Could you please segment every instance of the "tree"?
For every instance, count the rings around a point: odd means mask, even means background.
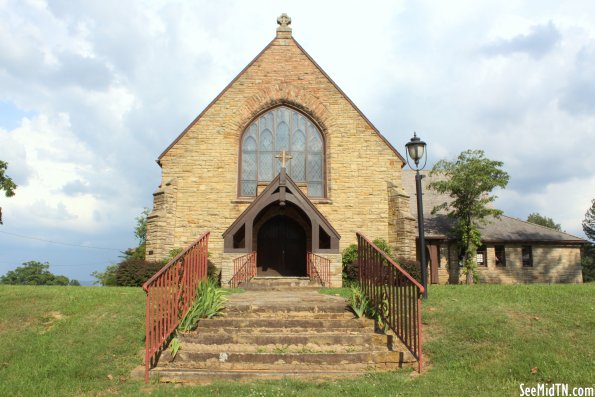
[[[149,208],[144,208],[140,215],[136,217],[137,225],[134,233],[138,240],[140,244],[146,244],[147,222],[147,218],[150,213],[151,212]]]
[[[558,231],[562,231],[561,229],[561,225],[556,223],[555,222],[552,218],[547,217],[543,216],[538,213],[530,213],[526,221],[532,223],[553,229]]]
[[[49,271],[49,263],[43,263],[36,261],[31,261],[23,263],[23,264],[14,270],[7,272],[5,276],[0,277],[0,284],[25,285],[81,285],[77,280],[70,280],[65,276],[60,275],[56,276]]]
[[[4,191],[6,197],[11,197],[15,195],[14,191],[17,187],[13,180],[5,174],[8,164],[5,162],[0,160],[0,191]],[[0,224],[2,224],[2,209],[0,206]]]
[[[582,223],[583,230],[589,240],[595,245],[595,198],[591,202],[591,206],[585,214],[585,217]]]
[[[497,187],[504,188],[508,185],[509,175],[502,169],[503,163],[499,161],[495,161],[485,158],[483,150],[468,150],[461,153],[455,161],[441,160],[435,164],[429,176],[438,175],[442,178],[429,184],[428,187],[442,194],[448,194],[453,201],[443,203],[433,208],[432,214],[442,210],[448,211],[448,216],[456,221],[454,233],[462,252],[467,284],[472,284],[477,266],[476,259],[477,248],[481,245],[481,235],[477,225],[487,222],[486,218],[490,216],[497,217],[503,212],[488,205],[495,200],[496,196],[489,195]]]
[[[150,212],[150,209],[144,208],[140,215],[136,219],[137,223],[134,232],[135,237],[138,239],[139,243],[138,247],[127,249],[124,253],[124,259],[139,259],[144,260],[146,255],[146,244],[147,222],[147,218]]]
[[[95,271],[90,274],[98,280],[93,283],[95,284],[99,284],[103,286],[117,286],[118,284],[116,278],[116,273],[118,268],[118,264],[113,264],[107,266],[104,272]]]
[[[582,255],[582,262],[583,280],[584,282],[595,281],[595,198],[591,202],[591,206],[585,214],[585,217],[582,223],[583,230],[587,237],[591,242],[584,245]]]

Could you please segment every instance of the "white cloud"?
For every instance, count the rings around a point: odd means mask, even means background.
[[[119,203],[112,200],[113,196],[106,194],[111,190],[115,192],[125,193],[125,189],[112,188],[108,184],[122,180],[94,151],[73,132],[68,115],[61,114],[51,119],[43,115],[23,120],[21,126],[9,132],[0,131],[0,157],[9,162],[8,172],[19,186],[14,197],[4,203],[5,212],[9,214],[11,219],[17,218],[19,225],[26,225],[75,230],[108,230],[117,219]],[[102,222],[97,222],[94,215],[96,211],[109,212],[116,216],[108,217]],[[78,186],[78,194],[73,194],[63,187]],[[87,189],[79,189],[83,185]]]

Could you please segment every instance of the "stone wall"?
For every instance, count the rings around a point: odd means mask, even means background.
[[[495,245],[487,245],[487,266],[478,266],[478,273],[481,283],[500,283],[505,284],[528,283],[582,283],[582,277],[580,245],[548,244],[532,244],[533,262],[533,267],[523,267],[522,260],[522,245],[516,244],[505,244],[506,266],[496,266]],[[443,243],[440,247],[440,257],[439,280],[440,284],[453,283],[465,283],[465,277],[458,265],[458,251],[455,244],[448,245]]]
[[[345,96],[303,51],[291,37],[286,34],[279,36],[217,97],[160,158],[162,169],[162,185],[155,195],[153,212],[149,216],[147,236],[148,259],[163,259],[172,248],[184,247],[205,231],[210,230],[210,260],[218,266],[224,265],[222,233],[253,200],[238,199],[238,171],[239,143],[244,130],[256,116],[272,107],[282,104],[293,107],[307,115],[317,124],[325,139],[327,198],[311,200],[341,235],[340,250],[356,242],[356,231],[361,231],[372,239],[380,237],[386,239],[398,253],[409,256],[414,248],[413,221],[408,209],[408,197],[400,189],[402,160]],[[175,185],[168,185],[165,181],[175,181]],[[394,187],[387,192],[387,184]]]

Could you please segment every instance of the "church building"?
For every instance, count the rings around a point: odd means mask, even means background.
[[[405,159],[382,135],[357,107],[292,36],[291,19],[284,14],[278,18],[276,36],[198,116],[157,159],[162,171],[161,183],[154,195],[154,206],[147,223],[147,260],[163,260],[174,248],[185,248],[205,231],[210,231],[209,260],[221,270],[222,286],[228,286],[234,272],[233,260],[252,252],[256,253],[257,276],[307,276],[307,254],[312,253],[330,260],[330,287],[341,287],[341,250],[356,242],[356,232],[361,231],[372,239],[382,238],[388,242],[397,257],[415,259],[415,220],[410,211],[408,194],[404,191],[401,177]]]

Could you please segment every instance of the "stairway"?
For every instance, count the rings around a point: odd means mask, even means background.
[[[314,380],[353,377],[372,370],[388,371],[404,366],[413,366],[416,362],[414,358],[396,337],[374,332],[374,322],[366,319],[357,319],[347,310],[345,300],[341,297],[320,294],[315,286],[304,280],[262,280],[254,279],[246,286],[246,293],[231,294],[223,315],[212,319],[201,320],[197,329],[193,332],[181,335],[182,348],[173,360],[169,351],[163,353],[156,368],[151,370],[153,376],[157,376],[161,382],[209,383],[216,380],[236,380],[277,379],[286,377]]]

